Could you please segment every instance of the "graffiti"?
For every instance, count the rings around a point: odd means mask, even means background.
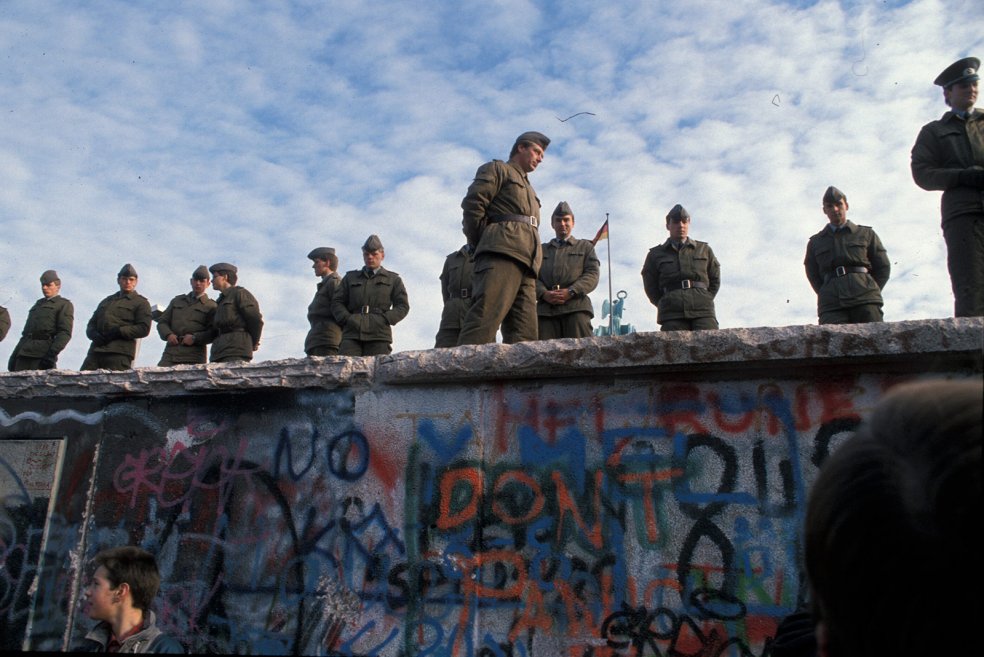
[[[6,431],[58,422],[73,456],[59,484],[66,500],[48,520],[51,529],[41,568],[12,568],[30,549],[38,553],[45,520],[34,516],[13,522],[15,504],[0,508],[0,613],[4,634],[16,630],[18,647],[31,610],[22,602],[32,581],[34,609],[29,644],[36,649],[60,649],[69,618],[75,621],[71,639],[79,639],[89,622],[67,604],[77,571],[98,548],[129,542],[156,553],[164,581],[156,606],[160,624],[193,651],[350,655],[527,657],[544,653],[580,657],[652,656],[757,657],[765,653],[777,623],[803,599],[798,538],[807,492],[819,466],[894,380],[858,375],[832,380],[755,380],[708,384],[638,381],[607,385],[544,382],[533,390],[490,384],[479,389],[398,389],[360,407],[353,392],[308,390],[271,397],[258,393],[149,402],[116,401],[97,419],[66,404],[41,413],[25,402],[0,408]]]

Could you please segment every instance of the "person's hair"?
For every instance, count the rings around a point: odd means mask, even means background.
[[[107,578],[114,590],[125,582],[130,586],[133,607],[142,610],[149,609],[160,587],[160,577],[155,558],[148,552],[135,546],[123,546],[103,550],[96,554],[91,561],[91,566],[94,571],[101,566],[107,570]]]
[[[329,253],[322,259],[327,262],[329,266],[332,271],[337,271],[338,267],[338,259],[337,255],[333,253]]]
[[[527,146],[531,146],[534,142],[527,140],[522,140],[514,143],[512,147],[509,155],[509,159],[512,159],[518,152],[521,145]]]
[[[876,406],[869,420],[829,457],[811,490],[805,521],[805,564],[811,588],[814,617],[825,624],[829,657],[914,656],[964,654],[970,640],[966,632],[977,625],[981,616],[981,584],[982,418],[984,383],[978,381],[935,381],[901,385],[891,390]]]
[[[237,283],[238,278],[237,273],[230,270],[223,271],[218,271],[214,273],[221,274],[227,276],[227,279],[230,285],[235,286]]]

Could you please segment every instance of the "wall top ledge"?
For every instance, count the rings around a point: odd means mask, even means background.
[[[924,370],[956,365],[981,372],[984,349],[984,318],[948,318],[853,325],[813,325],[725,329],[713,331],[664,333],[650,332],[614,337],[591,337],[505,345],[497,344],[403,352],[381,357],[341,357],[307,358],[239,364],[188,365],[169,368],[150,367],[120,372],[105,371],[83,372],[64,370],[0,373],[0,399],[59,397],[146,396],[155,397],[264,389],[335,388],[430,383],[488,382],[493,380],[598,377],[710,371],[722,376],[793,367],[831,367],[850,363],[861,369],[890,363]]]

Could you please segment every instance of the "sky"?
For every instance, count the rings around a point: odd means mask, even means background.
[[[317,245],[335,247],[342,271],[362,267],[360,246],[373,233],[385,244],[385,267],[402,275],[409,293],[411,312],[394,330],[394,352],[432,348],[441,312],[440,273],[446,255],[463,245],[460,202],[480,164],[506,158],[516,135],[534,129],[553,139],[542,165],[530,175],[546,218],[561,200],[575,211],[575,237],[592,238],[608,217],[611,239],[597,244],[603,272],[593,299],[597,327],[609,289],[627,293],[622,320],[639,331],[657,331],[655,309],[644,295],[640,273],[648,249],[666,240],[665,215],[678,202],[692,214],[691,237],[709,243],[722,266],[716,314],[722,328],[816,324],[816,299],[802,269],[806,242],[826,224],[820,201],[828,184],[842,189],[850,202],[849,220],[874,227],[889,253],[893,274],[884,291],[886,321],[952,317],[953,307],[939,216],[940,193],[923,191],[912,182],[908,156],[920,127],[947,110],[934,77],[961,56],[984,57],[979,0],[785,1],[588,1],[464,0],[452,2],[224,0],[177,2],[0,0],[0,302],[13,316],[12,332],[0,345],[2,370],[40,290],[40,273],[55,268],[75,309],[75,331],[58,367],[77,370],[89,346],[84,327],[101,299],[117,291],[116,272],[131,262],[140,274],[138,290],[156,306],[187,290],[197,265],[231,261],[239,268],[239,283],[257,296],[266,323],[256,361],[303,357],[307,310],[317,282],[306,254]],[[155,366],[164,347],[155,329],[142,343],[134,366]],[[554,236],[545,221],[541,241]]]

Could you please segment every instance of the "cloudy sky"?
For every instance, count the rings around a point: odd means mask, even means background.
[[[75,335],[58,364],[78,369],[88,346],[84,329],[99,300],[116,290],[116,272],[129,261],[140,273],[139,291],[157,305],[184,291],[195,266],[226,260],[239,266],[241,284],[257,296],[267,323],[257,361],[303,356],[306,313],[316,282],[305,254],[314,246],[335,246],[344,271],[361,266],[360,245],[375,232],[386,246],[385,266],[404,276],[412,311],[395,329],[395,351],[431,348],[441,312],[439,276],[445,255],[462,245],[460,201],[479,164],[505,158],[518,133],[539,129],[554,140],[532,179],[546,215],[563,199],[576,211],[575,235],[592,238],[608,215],[612,239],[598,244],[604,274],[594,298],[597,325],[609,287],[628,292],[623,320],[642,332],[656,330],[655,311],[644,295],[639,273],[649,247],[665,240],[664,216],[678,202],[693,214],[692,237],[711,243],[723,272],[716,310],[722,328],[816,323],[816,304],[802,267],[806,240],[825,224],[820,198],[831,183],[849,195],[851,220],[876,228],[894,264],[884,306],[887,321],[953,316],[939,217],[939,195],[916,188],[909,173],[909,152],[920,126],[946,111],[934,77],[962,55],[984,56],[979,0],[609,2],[497,0],[414,3],[382,0],[150,2],[0,0],[0,304],[9,308],[15,325],[0,348],[2,370],[32,304],[40,295],[40,272],[56,268],[76,309]],[[155,331],[143,341],[136,365],[155,365],[164,346]]]

